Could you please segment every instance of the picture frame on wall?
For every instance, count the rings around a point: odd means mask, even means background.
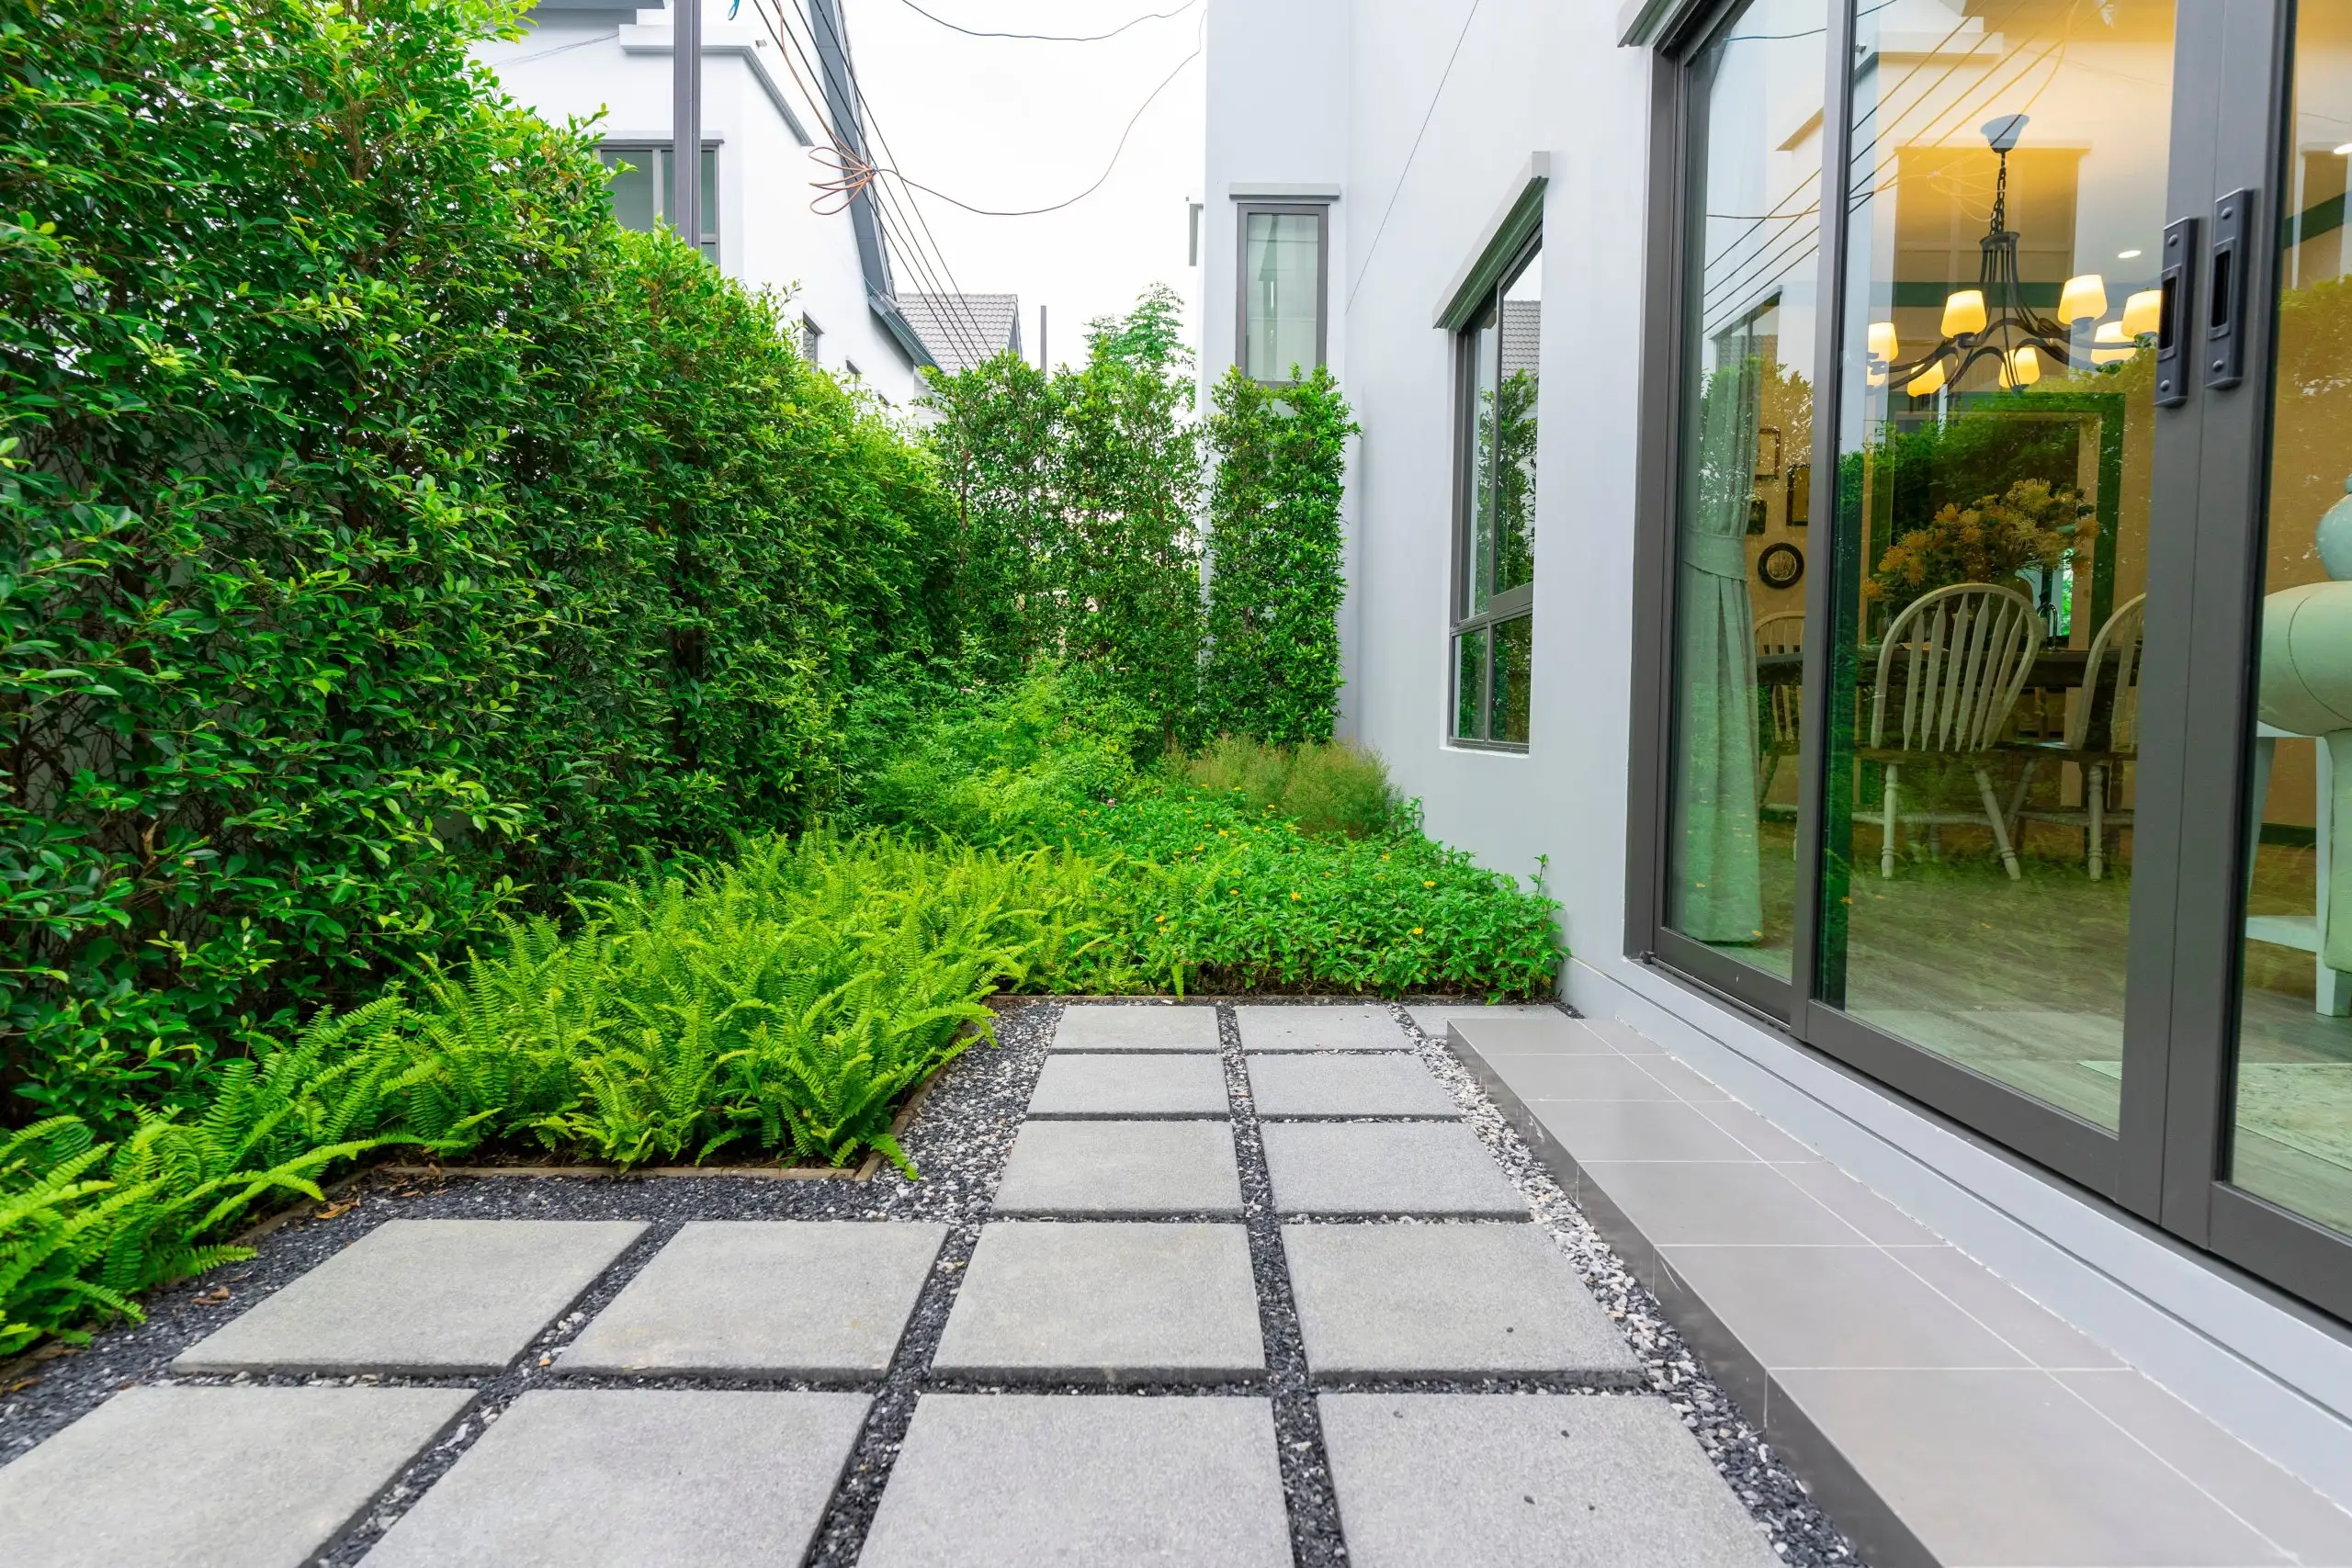
[[[1787,496],[1786,522],[1790,527],[1805,526],[1810,523],[1810,464],[1793,464],[1789,467],[1786,479]]]
[[[1781,470],[1781,434],[1777,427],[1759,425],[1758,433],[1757,458],[1754,477],[1758,479],[1770,479],[1780,478]]]

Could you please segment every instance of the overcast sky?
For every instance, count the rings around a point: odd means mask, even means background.
[[[896,166],[910,176],[977,208],[1022,210],[1065,201],[1101,176],[1130,117],[1197,45],[1206,0],[842,0],[860,84]],[[1198,270],[1187,265],[1187,200],[1200,194],[1204,102],[1202,62],[1194,58],[1144,110],[1108,178],[1093,194],[1059,211],[1031,217],[979,217],[921,192],[912,193],[961,290],[1019,294],[1026,356],[1035,361],[1038,305],[1050,308],[1050,356],[1063,363],[1080,355],[1085,321],[1125,310],[1150,282],[1166,282],[1194,301]],[[1052,42],[969,37],[918,15],[912,5],[964,27],[985,31],[1098,34],[1157,11],[1178,15],[1142,21],[1103,42]],[[899,288],[917,291],[923,284],[899,266]]]

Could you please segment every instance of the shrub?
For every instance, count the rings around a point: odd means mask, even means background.
[[[1286,749],[1239,737],[1223,736],[1184,763],[1185,775],[1195,784],[1213,793],[1236,792],[1247,806],[1261,810],[1274,809],[1309,833],[1342,833],[1354,838],[1379,831],[1389,825],[1396,807],[1385,770],[1377,757],[1340,741],[1308,742]]]

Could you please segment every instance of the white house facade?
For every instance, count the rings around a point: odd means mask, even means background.
[[[825,367],[860,380],[893,404],[905,404],[919,389],[919,367],[934,362],[933,352],[898,307],[899,262],[873,193],[820,197],[816,183],[838,175],[838,163],[815,156],[837,134],[862,146],[862,108],[840,0],[699,0],[703,6],[703,238],[705,251],[725,274],[753,287],[790,291],[806,348]],[[538,0],[520,41],[486,43],[478,52],[516,100],[553,121],[594,120],[608,164],[616,165],[615,205],[624,224],[648,229],[667,213],[667,193],[675,175],[671,154],[673,70],[670,13],[581,0]],[[933,310],[935,319],[957,326],[964,313]]]
[[[1878,1562],[2295,1562],[2297,1517],[2340,1530],[2352,1479],[2352,925],[2328,918],[2352,807],[2352,640],[2329,629],[2352,602],[2352,289],[2342,229],[2352,141],[2352,9],[2340,5],[1969,0],[1634,0],[1623,9],[1518,0],[1209,0],[1202,372],[1287,380],[1293,364],[1329,363],[1357,412],[1347,504],[1342,733],[1378,752],[1435,834],[1559,899],[1566,1002],[1758,1111],[1779,1154],[1683,1152],[1665,1121],[1635,1140],[1470,1021],[1463,1038],[1530,1137],[1650,1279],[1665,1304]],[[1872,1300],[1852,1258],[1786,1260],[1804,1282],[1737,1275],[1707,1247],[1796,1245],[1727,1218],[1836,1177],[1894,1217],[1821,1240],[1882,1252],[1889,1281],[1871,1323],[1955,1323],[1939,1339],[1858,1327],[1810,1359],[1800,1320]],[[2141,1407],[2007,1332],[1958,1349],[1999,1315],[1887,1239],[1965,1254],[2082,1336],[2084,1365],[2141,1373],[2173,1397]],[[2153,1454],[2164,1487],[2212,1503],[2260,1538],[2086,1501]],[[2013,1478],[2019,1502],[1971,1508],[1905,1463]],[[1906,1461],[1873,1422],[1939,1430]],[[1969,1429],[2001,1455],[1937,1449]]]

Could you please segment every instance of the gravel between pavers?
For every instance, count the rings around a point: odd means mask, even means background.
[[[1008,1004],[998,1021],[999,1049],[969,1049],[934,1085],[902,1141],[924,1179],[911,1184],[888,1166],[871,1181],[789,1181],[741,1178],[428,1178],[368,1175],[345,1196],[352,1205],[333,1217],[299,1220],[259,1240],[259,1257],[152,1297],[147,1322],[104,1331],[88,1348],[21,1368],[0,1394],[0,1462],[6,1462],[120,1390],[141,1382],[289,1382],[473,1384],[479,1396],[453,1431],[413,1464],[375,1506],[313,1561],[315,1568],[347,1568],[521,1392],[541,1386],[710,1387],[713,1379],[565,1377],[538,1363],[579,1332],[687,1219],[926,1219],[952,1226],[889,1371],[876,1391],[865,1430],[820,1527],[808,1568],[851,1568],[922,1388],[949,1386],[923,1376],[1042,1066],[1061,1008],[1048,1001]],[[384,1221],[392,1218],[641,1219],[653,1226],[508,1372],[495,1379],[175,1379],[166,1370],[178,1352]],[[1393,1009],[1406,1040],[1459,1102],[1475,1130],[1647,1364],[1647,1388],[1668,1399],[1785,1561],[1804,1568],[1853,1568],[1861,1560],[1695,1359],[1658,1309],[1441,1041],[1422,1035],[1401,1007]],[[1336,1568],[1348,1561],[1286,1275],[1238,1031],[1228,1006],[1219,1021],[1291,1527],[1299,1568]],[[1585,1385],[1550,1378],[1363,1386],[1440,1392],[1585,1392]],[[1204,1397],[1267,1390],[1238,1387],[1121,1388],[1116,1393]],[[755,1386],[781,1388],[857,1386],[776,1379]]]

